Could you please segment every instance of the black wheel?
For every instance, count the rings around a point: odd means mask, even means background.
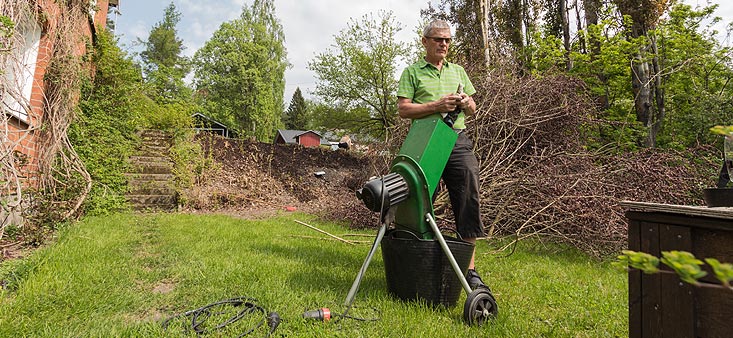
[[[469,325],[473,325],[480,326],[488,319],[496,317],[498,314],[498,307],[494,298],[488,289],[479,287],[468,294],[464,307],[464,321]]]

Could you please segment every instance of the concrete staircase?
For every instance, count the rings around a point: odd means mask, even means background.
[[[152,211],[177,211],[177,195],[174,188],[173,181],[174,176],[172,173],[173,163],[169,155],[171,143],[171,137],[167,133],[157,130],[144,130],[139,134],[142,140],[142,146],[130,159],[130,172],[125,174],[128,179],[129,190],[126,197],[134,210],[143,212]]]

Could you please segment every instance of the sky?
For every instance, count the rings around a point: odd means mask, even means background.
[[[358,20],[370,13],[376,15],[379,10],[390,10],[403,29],[396,35],[400,41],[409,41],[414,39],[420,18],[419,10],[427,7],[428,0],[275,0],[276,14],[283,28],[288,55],[288,59],[292,66],[285,73],[284,103],[288,105],[295,90],[299,86],[304,97],[311,98],[309,91],[315,88],[316,78],[306,66],[316,55],[327,51],[334,43],[334,36],[346,28],[351,19]],[[243,4],[250,6],[253,0],[173,0],[182,17],[177,27],[177,34],[186,47],[184,54],[191,57],[209,39],[222,23],[236,19],[241,15]],[[131,51],[140,51],[132,44],[139,39],[146,40],[153,25],[163,20],[164,12],[171,0],[120,0],[119,10],[121,14],[117,16],[115,34],[119,37],[124,49]]]
[[[284,103],[288,105],[295,89],[299,86],[305,98],[311,98],[310,91],[315,88],[316,81],[315,76],[306,66],[316,55],[327,51],[334,43],[334,36],[346,28],[351,19],[358,20],[370,13],[376,14],[380,10],[392,11],[402,29],[397,35],[398,40],[407,42],[415,38],[415,30],[420,20],[419,10],[426,8],[429,0],[275,0],[276,14],[283,28],[289,61],[292,66],[285,73],[285,82]],[[172,0],[181,15],[181,20],[177,27],[178,37],[183,41],[185,48],[184,55],[191,56],[209,39],[222,23],[236,19],[241,14],[243,5],[251,6],[252,0]],[[131,52],[139,51],[140,47],[135,45],[137,39],[146,40],[153,25],[163,20],[164,11],[171,0],[120,0],[119,10],[120,14],[115,18],[116,24],[115,34],[119,37],[123,48]],[[733,20],[733,1],[725,0],[713,0],[720,5],[715,15],[721,17],[723,22],[715,27],[720,31]],[[684,0],[691,5],[705,5],[707,0]]]

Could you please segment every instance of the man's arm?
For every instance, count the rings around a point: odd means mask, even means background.
[[[465,94],[451,94],[443,96],[440,100],[422,104],[417,103],[413,103],[411,99],[402,97],[398,97],[398,111],[400,117],[410,119],[416,119],[424,117],[434,113],[444,113],[454,111],[459,105],[466,115],[471,115],[475,114],[476,105],[472,98],[464,93]]]

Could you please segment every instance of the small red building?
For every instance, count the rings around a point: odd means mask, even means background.
[[[307,131],[293,130],[282,130],[278,129],[275,141],[276,144],[299,144],[303,146],[310,147],[317,147],[323,144],[322,136],[318,133],[311,130]]]

